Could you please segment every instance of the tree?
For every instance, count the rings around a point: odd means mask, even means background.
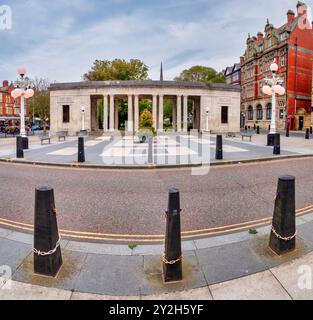
[[[44,130],[46,127],[46,119],[50,119],[50,94],[48,90],[50,83],[48,79],[40,78],[36,78],[32,80],[31,81],[35,92],[34,96],[30,99],[27,102],[29,113],[31,113],[33,118],[37,116],[37,117],[41,118],[42,121],[44,126]]]
[[[175,78],[176,81],[185,81],[200,82],[209,83],[207,84],[216,83],[225,83],[226,81],[225,76],[219,73],[214,69],[209,67],[201,66],[194,66],[189,69],[183,70],[179,77]]]
[[[140,60],[136,59],[132,59],[129,61],[122,59],[116,59],[112,61],[106,60],[96,60],[93,65],[91,69],[83,76],[84,80],[91,81],[110,81],[119,80],[123,81],[130,80],[144,80],[148,79],[148,67]]]

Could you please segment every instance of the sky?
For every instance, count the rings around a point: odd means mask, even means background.
[[[160,75],[160,63],[163,62],[165,80],[170,80],[179,75],[181,71],[194,65],[202,65],[212,67],[219,71],[239,61],[240,57],[244,52],[248,33],[255,36],[259,31],[263,31],[267,17],[276,27],[285,23],[288,9],[296,10],[297,0],[222,0],[216,1],[204,0],[33,0],[0,0],[0,23],[5,16],[1,6],[8,5],[12,12],[12,29],[0,29],[0,79],[16,80],[18,67],[23,66],[27,68],[29,77],[42,77],[54,82],[64,82],[81,81],[83,74],[89,70],[96,59],[135,58],[142,60],[149,68],[149,77],[154,80],[158,80]],[[307,0],[306,3],[313,7],[313,0]]]

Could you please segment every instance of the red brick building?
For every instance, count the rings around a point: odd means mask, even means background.
[[[3,83],[2,87],[0,87],[0,117],[3,118],[9,118],[20,117],[20,106],[21,100],[20,98],[16,99],[15,99],[11,97],[11,93],[14,89],[14,87],[13,83],[9,84],[9,82],[5,80]],[[26,100],[25,103],[25,110],[27,110],[26,103]]]
[[[277,112],[276,116],[278,128],[283,129],[288,124],[292,130],[301,130],[312,125],[311,113],[312,109],[312,72],[313,50],[313,37],[312,22],[307,20],[307,5],[298,1],[297,8],[297,15],[291,9],[287,13],[286,23],[282,26],[276,29],[268,20],[265,29],[265,33],[259,32],[256,37],[249,36],[247,40],[247,47],[244,55],[241,59],[242,111],[242,125],[251,125],[258,124],[263,128],[267,128],[271,121],[271,97],[267,96],[262,93],[262,88],[264,84],[264,78],[271,77],[270,65],[275,59],[279,66],[278,75],[284,81],[283,85],[286,89],[286,95],[277,98]]]

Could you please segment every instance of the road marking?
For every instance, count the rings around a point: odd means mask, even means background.
[[[79,152],[77,148],[73,148],[69,147],[68,148],[64,148],[47,154],[50,155],[65,156],[69,156],[74,155]]]

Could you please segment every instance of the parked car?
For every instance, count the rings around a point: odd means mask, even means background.
[[[39,125],[33,125],[31,128],[32,131],[41,131],[42,129],[43,128]]]

